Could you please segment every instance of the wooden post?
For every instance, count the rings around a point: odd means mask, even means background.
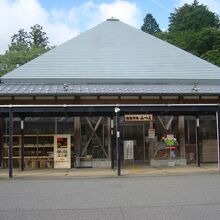
[[[109,117],[107,117],[107,130],[108,144],[108,159],[111,160],[111,118]]]
[[[220,173],[220,113],[218,110],[216,113],[216,118],[217,132],[217,140],[218,154],[218,170]]]
[[[156,143],[156,139],[155,138],[153,139],[149,139],[148,152],[148,156],[149,164],[152,158],[153,160],[153,150],[155,147]],[[149,124],[149,129],[154,129],[154,125],[153,121],[150,121]]]
[[[181,159],[185,159],[185,131],[184,120],[184,116],[179,116],[178,119],[178,124],[179,136],[180,140],[179,138],[180,152],[180,157]]]
[[[0,167],[3,167],[3,119],[0,119]]]
[[[10,108],[9,111],[9,164],[8,162],[9,166],[8,166],[9,168],[9,178],[12,178],[13,176],[13,115],[12,108]]]
[[[114,121],[112,116],[111,121],[111,169],[114,169],[114,148],[113,144],[114,132],[115,134],[114,129]]]
[[[21,118],[21,125],[20,129],[21,135],[21,171],[24,171],[24,118]]]
[[[80,156],[80,148],[81,142],[80,144],[81,134],[81,124],[80,117],[74,117],[74,155],[76,155]]]
[[[146,144],[145,131],[145,124],[143,124],[143,149],[144,153],[143,158],[144,163],[146,160],[146,147],[145,142]]]
[[[200,167],[200,144],[199,146],[200,142],[200,137],[199,122],[199,118],[200,117],[196,116],[196,146],[197,160],[197,166]]]

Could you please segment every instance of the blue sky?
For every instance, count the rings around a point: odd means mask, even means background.
[[[50,45],[58,45],[102,22],[112,16],[119,18],[120,20],[133,26],[139,29],[143,23],[143,19],[147,13],[151,13],[156,19],[162,30],[166,30],[168,27],[168,18],[171,12],[173,12],[175,7],[179,7],[186,3],[192,3],[194,0],[0,0],[0,28],[1,32],[0,37],[0,54],[6,51],[10,42],[10,37],[22,28],[29,32],[31,27],[35,24],[40,24],[44,29],[48,36],[50,41]],[[199,2],[208,6],[210,10],[220,14],[220,0],[199,0]]]
[[[161,29],[167,29],[168,25],[168,18],[170,14],[170,12],[173,12],[175,7],[178,6],[178,0],[135,0],[137,1],[131,0],[127,0],[127,2],[129,2],[138,5],[136,6],[140,9],[142,20],[140,20],[140,24],[147,13],[151,13],[156,19],[160,25]],[[65,11],[74,6],[79,6],[88,1],[82,0],[39,0],[39,1],[42,5],[44,7],[48,10],[50,10],[54,8],[63,8]],[[116,1],[112,0],[94,0],[92,1],[96,4],[100,4],[104,2],[107,3],[111,3]],[[83,30],[83,25],[82,28]]]

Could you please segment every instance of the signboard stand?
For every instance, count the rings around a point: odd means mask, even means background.
[[[124,160],[133,160],[134,163],[134,140],[125,140],[124,143]]]
[[[54,138],[54,168],[58,168],[56,169],[63,168],[71,168],[71,144],[70,140],[71,136],[69,135],[55,135]]]

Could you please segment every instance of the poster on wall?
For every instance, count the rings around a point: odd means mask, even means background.
[[[55,135],[54,138],[54,144],[55,142],[54,149],[54,168],[71,168],[71,150],[70,135]]]
[[[132,140],[125,140],[124,143],[124,160],[133,160],[134,158],[134,141]]]
[[[148,129],[148,138],[150,139],[154,139],[155,137],[155,129]]]

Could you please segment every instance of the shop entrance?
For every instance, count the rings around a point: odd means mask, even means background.
[[[121,133],[122,145],[122,149],[121,154],[124,161],[124,163],[129,163],[133,162],[138,163],[143,163],[146,159],[145,140],[145,128],[144,124],[121,124]]]

